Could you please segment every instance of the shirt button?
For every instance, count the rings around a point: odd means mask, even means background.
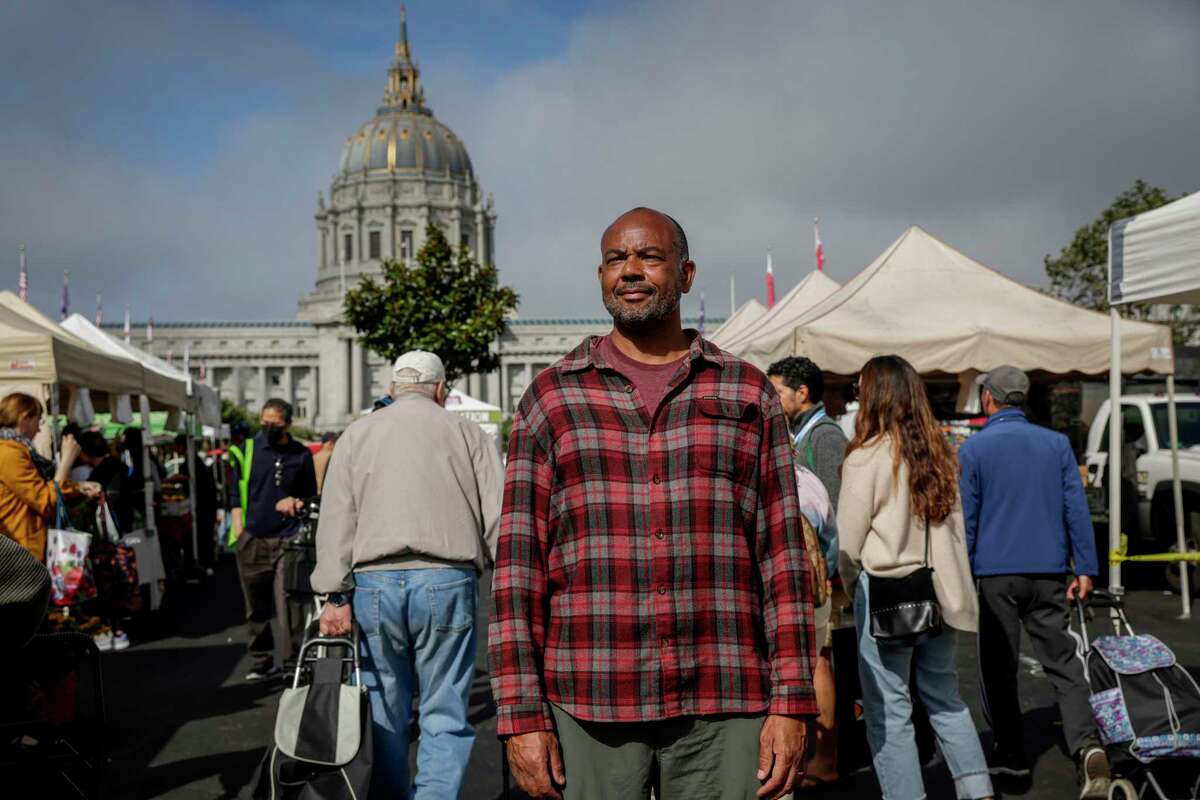
[[[634,388],[632,384],[628,384],[624,387],[624,391],[628,394],[633,392]]]
[[[664,532],[660,529],[655,532],[655,534],[656,538],[662,540],[664,537]]]
[[[661,483],[660,476],[657,474],[655,474],[652,479],[653,483],[657,485]]]
[[[667,592],[667,587],[664,585],[659,585],[658,588],[658,593],[661,595],[665,595]]]
[[[669,647],[671,643],[670,637],[664,637],[660,640],[663,647]]]

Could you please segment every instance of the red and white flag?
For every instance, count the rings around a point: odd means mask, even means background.
[[[22,301],[28,301],[28,290],[29,286],[28,279],[25,246],[21,244],[19,249],[20,259],[20,267],[18,287],[18,292],[19,296]]]
[[[816,267],[817,271],[823,271],[825,260],[825,255],[823,245],[819,231],[819,218],[814,218],[815,255]]]
[[[772,257],[771,251],[769,248],[767,256],[766,283],[767,293],[767,309],[773,307],[775,300],[775,281],[773,272]]]

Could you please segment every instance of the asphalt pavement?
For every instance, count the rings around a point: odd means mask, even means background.
[[[283,680],[248,685],[243,678],[250,665],[246,656],[241,595],[232,561],[226,560],[205,584],[181,587],[153,629],[143,630],[128,650],[103,654],[111,760],[105,781],[105,797],[123,800],[249,798],[251,783],[273,730],[274,712]],[[1025,787],[998,787],[998,797],[1060,800],[1077,796],[1073,767],[1065,755],[1052,688],[1031,660],[1022,666],[1021,692],[1030,756],[1035,759],[1034,781]],[[1178,621],[1179,598],[1156,587],[1159,571],[1132,572],[1129,582],[1133,585],[1128,604],[1131,621],[1141,631],[1154,633],[1174,649],[1181,663],[1200,676],[1200,637],[1195,636],[1197,622]],[[495,737],[495,718],[486,675],[486,656],[481,643],[469,713],[478,735],[462,796],[480,800],[503,798],[501,749]],[[959,635],[958,658],[963,697],[971,706],[986,747],[991,741],[980,711],[974,636]],[[851,786],[801,795],[832,800],[878,797],[878,786],[869,768],[853,774]],[[924,770],[931,799],[955,797],[946,768],[935,758]],[[479,611],[480,625],[486,625],[490,595],[484,582]]]

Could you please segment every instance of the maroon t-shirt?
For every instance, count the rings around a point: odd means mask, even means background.
[[[625,355],[612,341],[610,334],[601,338],[598,347],[601,357],[619,373],[633,384],[649,415],[653,417],[668,390],[668,384],[687,355],[666,364],[652,364],[640,362]]]

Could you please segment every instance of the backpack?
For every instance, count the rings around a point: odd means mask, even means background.
[[[1133,757],[1145,763],[1161,758],[1192,758],[1200,756],[1200,686],[1177,661],[1174,653],[1163,643],[1151,634],[1099,637],[1088,650],[1086,663],[1092,692],[1089,701],[1104,745],[1124,745]]]
[[[804,546],[809,564],[810,582],[812,589],[812,601],[815,608],[822,605],[829,599],[828,568],[826,559],[815,529],[805,514],[801,513]],[[798,483],[803,480],[807,480],[809,476],[819,484],[819,480],[810,470],[806,470],[793,459],[795,477]]]

